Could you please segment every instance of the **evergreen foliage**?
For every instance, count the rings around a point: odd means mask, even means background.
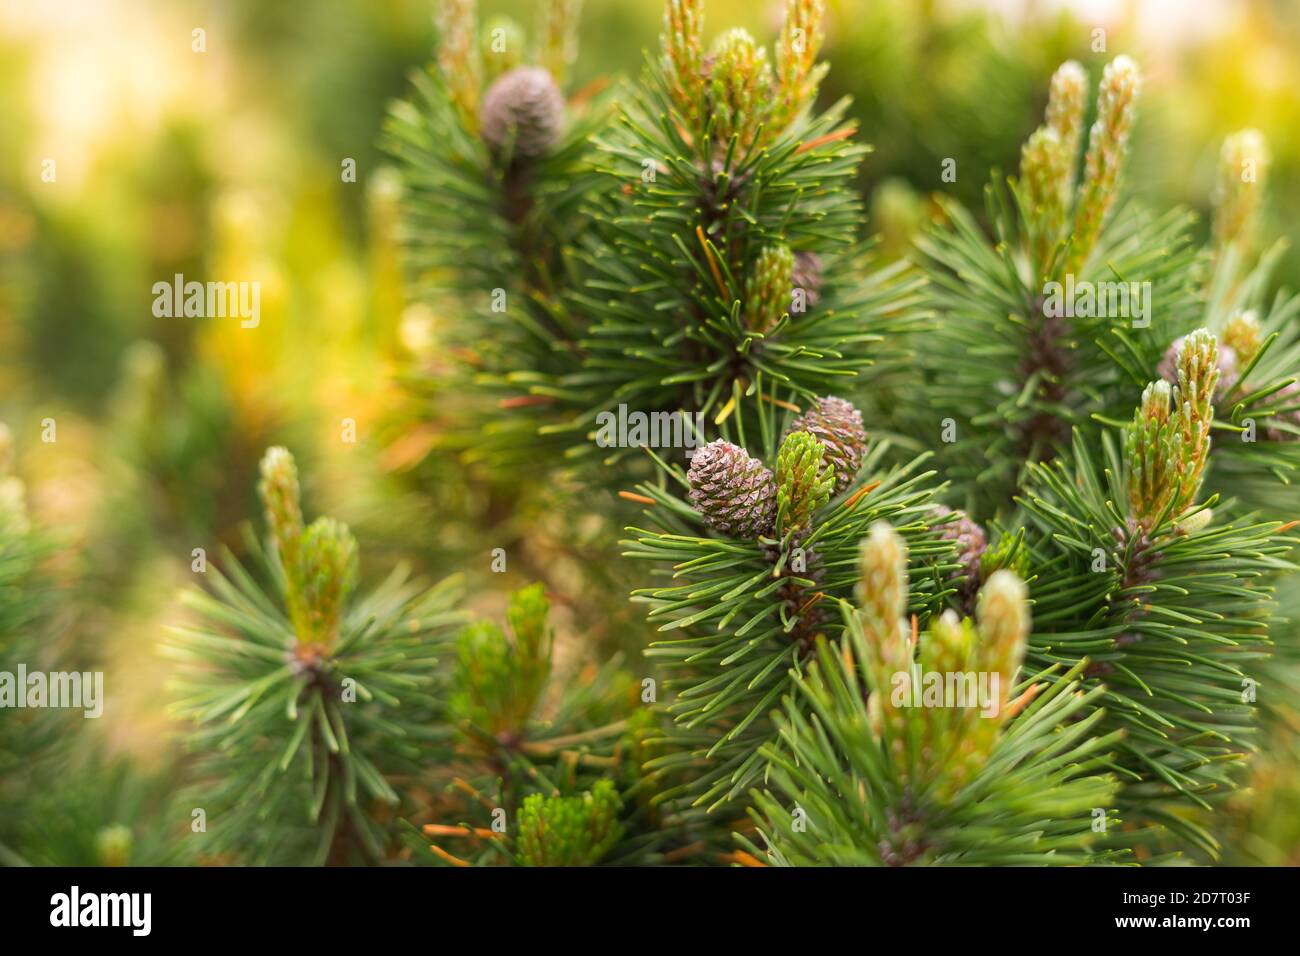
[[[480,35],[472,0],[443,6],[437,62],[412,78],[416,96],[392,107],[383,142],[402,170],[404,238],[418,293],[434,302],[453,301],[465,319],[451,335],[460,371],[447,382],[414,368],[409,378],[413,387],[429,396],[429,410],[460,405],[455,399],[468,389],[495,396],[496,409],[472,401],[466,412],[482,427],[467,430],[452,424],[440,449],[510,467],[565,444],[541,430],[556,420],[553,407],[579,407],[589,398],[569,376],[578,371],[577,346],[584,325],[566,300],[579,281],[573,252],[579,237],[591,227],[584,197],[597,185],[589,139],[607,115],[602,98],[589,88],[563,95],[564,67],[576,52],[577,4],[570,0],[545,0],[537,45],[525,51],[521,28],[510,22],[492,24]],[[485,91],[485,79],[497,75]]]
[[[683,489],[695,494],[700,479],[693,462],[689,475],[676,465],[663,468],[657,481],[637,485],[649,527],[632,527],[625,554],[652,563],[665,582],[636,591],[634,597],[649,604],[649,618],[665,636],[651,644],[647,654],[667,668],[674,699],[665,708],[674,719],[670,751],[651,766],[682,778],[681,788],[699,805],[716,806],[743,795],[765,766],[760,748],[771,736],[770,712],[780,703],[819,636],[837,637],[843,628],[832,602],[852,594],[857,546],[866,529],[876,520],[890,519],[906,537],[917,565],[910,605],[921,614],[937,609],[951,590],[942,575],[953,570],[952,545],[931,531],[933,472],[922,470],[927,455],[901,465],[887,465],[888,442],[869,442],[863,451],[860,470],[834,498],[828,497],[835,482],[834,469],[821,466],[824,446],[809,431],[793,431],[774,449],[782,429],[773,406],[764,402],[754,413],[759,432],[749,441],[775,463],[784,485],[773,493],[778,505],[771,530],[748,534],[714,530],[706,510],[695,510],[682,498]],[[732,492],[745,494],[738,482]]]
[[[856,186],[869,151],[844,99],[823,107],[824,0],[787,0],[773,46],[730,28],[705,45],[704,0],[665,0],[662,33],[638,80],[574,88],[578,0],[544,0],[532,31],[505,17],[480,22],[474,0],[442,0],[434,58],[388,115],[381,144],[397,166],[412,295],[441,314],[449,368],[418,361],[402,369],[419,446],[523,486],[541,486],[576,512],[628,522],[620,546],[643,632],[617,636],[645,653],[590,658],[557,593],[541,582],[516,588],[497,606],[467,598],[460,574],[429,587],[401,565],[378,575],[376,542],[329,515],[306,520],[296,458],[278,445],[229,481],[235,503],[256,487],[265,526],[202,567],[161,650],[174,676],[173,714],[184,725],[177,794],[108,760],[82,764],[96,798],[49,783],[67,763],[57,719],[0,709],[0,862],[447,866],[772,865],[1121,865],[1216,861],[1224,824],[1277,740],[1294,745],[1298,650],[1293,472],[1300,461],[1300,300],[1273,286],[1281,244],[1257,250],[1269,147],[1253,129],[1223,143],[1208,240],[1200,243],[1189,211],[1146,209],[1124,190],[1143,82],[1137,62],[1120,54],[1093,79],[1072,59],[1050,77],[1043,122],[1025,138],[1015,176],[993,175],[980,212],[942,195],[910,261],[878,256]],[[125,451],[153,460],[171,488],[196,480],[177,445],[248,451],[223,392],[197,375],[182,398],[208,427],[162,413],[164,355],[148,344],[133,350],[117,416]],[[41,555],[0,430],[0,662],[53,663]],[[600,417],[620,408],[683,419],[680,447],[597,441]],[[10,810],[37,786],[48,788],[31,815]],[[193,815],[208,824],[171,840]]]
[[[16,675],[20,663],[35,670],[50,657],[40,645],[38,626],[43,607],[38,563],[42,548],[28,516],[25,485],[11,473],[12,439],[8,426],[0,421],[0,671]],[[45,779],[44,759],[58,731],[47,712],[17,709],[8,699],[0,709],[0,864],[22,861],[15,848],[22,819],[22,800]]]
[[[469,360],[477,384],[499,387],[505,414],[470,440],[476,455],[536,455],[539,442],[581,458],[597,452],[589,437],[599,413],[622,404],[644,412],[699,412],[720,423],[735,409],[735,395],[814,395],[836,388],[869,366],[899,359],[891,344],[918,286],[898,265],[877,269],[858,230],[863,210],[851,183],[866,147],[850,142],[856,128],[844,118],[847,101],[819,113],[812,105],[823,68],[816,63],[824,16],[820,2],[790,4],[772,68],[765,50],[742,30],[727,31],[707,55],[702,48],[703,10],[698,0],[666,7],[661,56],[648,64],[643,84],[619,90],[618,109],[609,117],[594,105],[545,156],[503,165],[475,136],[473,117],[454,104],[445,66],[417,79],[419,105],[399,104],[390,119],[387,143],[405,170],[413,267],[422,276],[441,266],[462,301],[498,295],[497,308],[474,324]],[[458,29],[475,29],[467,12]]]
[[[1249,130],[1225,143],[1211,244],[1198,249],[1187,212],[1149,213],[1121,193],[1142,82],[1136,62],[1120,55],[1102,71],[1090,127],[1088,71],[1069,60],[1053,75],[1043,124],[1023,144],[1019,175],[985,189],[990,235],[957,201],[940,199],[941,217],[918,242],[917,263],[878,267],[858,232],[863,210],[850,185],[864,154],[843,102],[817,110],[824,8],[815,0],[789,0],[774,57],[743,30],[724,31],[706,50],[699,0],[667,0],[660,49],[561,172],[540,165],[533,213],[548,216],[546,183],[564,181],[583,222],[554,252],[569,268],[552,302],[564,321],[544,360],[528,348],[502,351],[516,395],[513,441],[528,427],[587,458],[595,415],[612,407],[705,413],[688,466],[647,448],[655,469],[621,496],[645,507],[623,548],[655,577],[632,594],[664,636],[647,648],[669,694],[645,729],[643,793],[666,825],[736,833],[742,863],[1082,863],[1164,859],[1180,847],[1212,859],[1217,844],[1202,814],[1241,785],[1234,767],[1250,754],[1258,717],[1249,694],[1283,621],[1272,599],[1277,580],[1295,570],[1284,516],[1269,513],[1268,480],[1289,480],[1296,354],[1289,296],[1266,297],[1276,250],[1247,267],[1267,149]],[[997,716],[889,704],[894,678],[933,670],[998,676]],[[488,689],[508,673],[521,689],[508,725],[524,724],[537,698],[525,639],[481,624],[462,637],[480,671],[463,682]],[[596,782],[578,780],[527,797],[530,821],[590,815],[592,831],[564,839],[574,859],[599,845]],[[443,161],[407,155],[413,185]],[[475,175],[491,184],[494,132]],[[521,833],[507,856],[537,861]],[[547,125],[521,113],[517,137]],[[466,291],[487,277],[458,269]],[[757,830],[735,822],[748,806]],[[607,466],[631,454],[607,450]]]
[[[920,636],[904,622],[908,590],[906,549],[902,539],[883,521],[873,526],[862,546],[857,606],[841,601],[847,634],[839,651],[820,641],[813,663],[777,718],[780,740],[768,748],[774,790],[755,795],[766,856],[776,865],[1073,865],[1103,861],[1112,855],[1091,845],[1113,819],[1114,776],[1105,772],[1106,752],[1120,734],[1098,734],[1100,688],[1081,694],[1077,668],[1061,676],[1049,670],[1018,682],[1030,625],[1026,586],[1007,569],[994,573],[981,591],[978,625],[945,611]],[[974,683],[957,691],[972,698],[955,709],[942,698],[950,674],[997,675],[983,710],[976,709]],[[1016,682],[1025,688],[1013,698]]]
[[[392,781],[394,775],[416,773],[440,744],[440,719],[447,704],[438,660],[460,615],[454,608],[461,585],[452,579],[428,590],[410,582],[400,566],[368,593],[355,598],[357,544],[345,526],[325,516],[304,528],[296,468],[289,452],[276,446],[262,459],[260,490],[270,534],[265,547],[249,532],[250,570],[227,550],[221,565],[206,570],[210,588],[186,593],[185,602],[197,618],[192,626],[177,626],[164,651],[179,664],[176,713],[194,725],[187,744],[195,754],[193,802],[215,822],[204,838],[204,852],[217,858],[236,853],[255,862],[304,863],[379,861],[386,854],[388,818],[402,800]]]
[[[434,861],[458,866],[508,864],[531,866],[664,863],[701,841],[697,826],[681,814],[667,814],[657,805],[654,781],[640,770],[653,749],[655,714],[639,703],[639,689],[618,659],[561,680],[553,672],[553,636],[548,619],[550,606],[539,584],[512,593],[507,613],[508,633],[488,619],[467,625],[456,638],[457,656],[451,671],[449,722],[454,734],[453,755],[435,774],[445,790],[433,808],[440,822],[424,825],[423,834],[436,840],[426,847]],[[726,834],[711,841],[726,846]]]

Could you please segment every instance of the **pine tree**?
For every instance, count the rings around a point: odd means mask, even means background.
[[[643,409],[701,412],[717,426],[734,413],[753,416],[754,402],[738,403],[742,395],[768,402],[813,397],[846,387],[870,366],[899,358],[888,346],[902,325],[895,315],[915,290],[896,267],[875,268],[859,229],[863,209],[850,183],[867,148],[852,141],[857,128],[845,119],[847,100],[820,112],[813,103],[825,67],[816,62],[824,33],[822,2],[789,1],[773,58],[743,30],[724,31],[706,54],[703,47],[703,4],[697,0],[666,4],[661,48],[614,123],[597,138],[605,188],[597,192],[595,238],[582,251],[590,272],[578,301],[591,322],[585,366],[604,400]]]
[[[907,540],[916,566],[909,603],[915,611],[935,611],[953,589],[944,577],[957,569],[952,545],[935,531],[933,471],[922,471],[927,455],[897,466],[886,464],[889,442],[871,441],[860,431],[853,408],[840,399],[826,398],[802,417],[782,411],[787,427],[777,421],[776,406],[761,402],[754,413],[759,432],[750,439],[737,427],[737,445],[720,439],[696,453],[689,471],[665,465],[657,481],[636,486],[650,527],[633,529],[625,554],[658,565],[667,582],[635,592],[634,597],[650,604],[649,618],[666,637],[652,643],[647,653],[667,669],[674,698],[665,708],[675,721],[668,736],[669,751],[650,766],[680,781],[665,792],[711,808],[742,797],[765,768],[762,746],[772,738],[771,712],[790,691],[820,637],[836,638],[844,629],[833,603],[852,595],[857,544],[873,521],[889,519]],[[802,430],[827,407],[841,413],[840,432]],[[827,458],[859,464],[842,478]],[[715,463],[718,451],[740,467],[718,468]],[[750,478],[755,467],[770,475],[759,485]]]
[[[975,219],[954,202],[918,247],[927,290],[915,311],[920,403],[869,404],[868,432],[937,437],[931,470],[906,488],[915,498],[891,498],[901,466],[876,437],[838,502],[828,497],[844,480],[834,442],[812,430],[786,435],[760,406],[747,440],[744,419],[689,472],[664,464],[659,482],[637,486],[653,525],[630,541],[628,554],[656,562],[671,581],[634,594],[683,636],[651,646],[676,672],[671,752],[651,766],[687,771],[678,794],[712,809],[743,796],[765,773],[777,786],[756,793],[765,857],[777,863],[1017,861],[1156,860],[1171,848],[1213,858],[1218,848],[1205,813],[1235,791],[1259,721],[1253,697],[1275,639],[1292,639],[1272,597],[1278,581],[1295,572],[1289,527],[1257,493],[1293,468],[1287,404],[1296,361],[1285,326],[1294,300],[1277,295],[1266,326],[1248,306],[1265,309],[1269,256],[1252,272],[1242,266],[1265,157],[1257,136],[1240,134],[1225,147],[1214,240],[1197,250],[1184,212],[1153,217],[1118,196],[1140,82],[1136,64],[1121,56],[1103,74],[1094,125],[1083,136],[1087,75],[1069,62],[1054,76],[1046,121],[1025,146],[1020,177],[987,190],[996,245],[984,239]],[[890,671],[869,662],[884,653],[896,674],[950,644],[973,646],[980,627],[961,623],[993,583],[1012,573],[1024,579],[1036,623],[1023,651],[1027,672],[1079,691],[1043,696],[1063,703],[1012,718],[998,735],[1018,769],[998,778],[1009,804],[977,803],[1005,843],[999,852],[964,844],[951,828],[963,811],[958,795],[972,772],[957,759],[930,768],[923,797],[914,794],[878,719],[869,738],[862,717],[881,705]],[[848,601],[851,558],[868,526],[888,518],[908,544],[907,607],[926,637],[909,645],[860,635],[828,613],[828,599]],[[1060,828],[1035,851],[1018,839],[1013,805],[1033,794]],[[997,767],[995,743],[948,728],[945,747],[974,749]],[[1058,743],[1091,755],[1078,775],[1054,776]],[[906,713],[893,739],[936,733],[927,714]],[[790,573],[791,546],[809,549],[807,570]],[[1080,795],[1047,810],[1055,785]],[[824,413],[826,398],[798,414],[800,426]],[[1119,282],[1134,299],[1104,299]]]
[[[1024,146],[1019,178],[986,190],[996,246],[987,244],[971,216],[954,203],[945,205],[947,220],[919,243],[937,319],[919,354],[925,363],[929,414],[953,419],[957,440],[939,446],[939,464],[963,499],[994,522],[1002,539],[1023,526],[1022,548],[1038,619],[1029,656],[1037,664],[1089,661],[1084,678],[1106,685],[1107,724],[1126,728],[1118,760],[1126,774],[1120,802],[1131,821],[1163,824],[1211,856],[1217,847],[1206,827],[1175,808],[1217,803],[1237,785],[1230,766],[1247,754],[1257,721],[1250,687],[1262,677],[1272,639],[1292,637],[1270,600],[1275,580],[1293,569],[1276,487],[1296,465],[1287,403],[1299,357],[1288,324],[1296,299],[1266,291],[1275,251],[1246,268],[1266,161],[1259,135],[1235,134],[1223,148],[1213,241],[1204,250],[1193,247],[1187,214],[1176,211],[1154,218],[1118,194],[1140,81],[1135,63],[1121,56],[1104,71],[1081,174],[1075,175],[1087,78],[1075,63],[1064,64],[1054,77],[1045,121]],[[1136,307],[1104,301],[1102,292],[1116,287],[1147,298]]]
[[[577,3],[549,1],[531,46],[513,21],[479,22],[469,0],[444,3],[436,61],[390,115],[384,142],[402,169],[407,245],[422,295],[455,307],[457,375],[408,377],[440,399],[425,412],[453,424],[436,450],[549,477],[561,462],[580,462],[582,487],[621,487],[618,508],[642,507],[621,548],[643,580],[631,595],[656,630],[643,663],[618,658],[560,675],[550,603],[542,584],[511,593],[503,623],[459,611],[458,583],[418,587],[400,569],[359,598],[359,544],[329,516],[305,523],[293,457],[273,447],[261,464],[267,544],[248,533],[249,570],[229,553],[187,601],[196,618],[167,645],[181,666],[179,713],[193,722],[190,802],[210,809],[207,858],[301,863],[402,862],[463,867],[707,863],[751,865],[1063,865],[1212,860],[1219,850],[1212,813],[1239,792],[1261,728],[1256,686],[1283,685],[1296,641],[1277,598],[1297,571],[1285,487],[1297,458],[1295,298],[1270,292],[1277,247],[1257,255],[1256,219],[1268,157],[1261,135],[1245,130],[1224,144],[1211,241],[1199,247],[1187,212],[1148,213],[1121,191],[1142,82],[1137,63],[1121,55],[1103,69],[1090,128],[1087,71],[1068,61],[1052,77],[1044,122],[1023,145],[1019,175],[986,188],[986,223],[951,199],[919,243],[915,264],[876,265],[852,184],[865,151],[843,102],[818,110],[824,11],[820,0],[789,0],[774,51],[731,29],[705,50],[700,0],[666,0],[663,33],[640,81],[608,97],[569,91]],[[597,416],[617,408],[701,415],[686,456],[595,441]]]
[[[1127,57],[1118,57],[1104,72],[1081,173],[1077,170],[1087,89],[1086,74],[1069,61],[1053,77],[1046,121],[1024,144],[1019,178],[986,187],[986,205],[994,240],[986,240],[972,215],[956,203],[943,203],[946,222],[918,242],[929,283],[928,305],[939,317],[916,352],[926,369],[927,408],[914,413],[912,427],[935,432],[935,418],[954,422],[955,438],[940,445],[943,462],[977,511],[1008,504],[1029,467],[1068,449],[1075,426],[1095,440],[1099,421],[1121,422],[1147,382],[1162,368],[1173,368],[1166,356],[1180,337],[1202,325],[1221,337],[1251,341],[1246,362],[1225,348],[1224,358],[1235,366],[1221,382],[1218,431],[1240,433],[1253,421],[1250,441],[1221,442],[1223,469],[1275,475],[1295,468],[1295,452],[1284,441],[1290,409],[1277,401],[1295,364],[1294,334],[1285,330],[1295,302],[1287,296],[1266,302],[1270,256],[1243,281],[1240,243],[1223,237],[1248,235],[1264,165],[1255,157],[1247,183],[1234,146],[1221,174],[1217,243],[1201,251],[1192,242],[1190,213],[1178,210],[1155,216],[1118,195],[1141,84],[1137,66]],[[1262,429],[1272,440],[1253,442]]]
[[[476,454],[536,455],[539,440],[580,459],[600,452],[608,461],[629,455],[624,447],[602,452],[590,439],[598,414],[622,404],[641,412],[699,412],[716,426],[733,414],[742,395],[783,402],[791,394],[811,399],[859,376],[869,366],[902,358],[891,346],[916,287],[897,265],[877,270],[858,232],[862,209],[851,183],[867,147],[853,143],[846,100],[823,112],[812,105],[825,67],[816,63],[823,33],[823,3],[790,0],[773,59],[743,30],[728,31],[705,53],[702,0],[666,4],[660,55],[650,60],[641,84],[621,89],[614,116],[593,107],[588,124],[571,117],[556,123],[570,132],[523,161],[493,151],[494,128],[466,106],[477,65],[471,4],[448,4],[439,66],[417,81],[421,104],[398,106],[390,122],[388,142],[405,169],[413,266],[422,274],[440,265],[462,301],[497,294],[497,311],[486,312],[472,334],[475,383],[501,387],[507,415],[472,438]]]
[[[1191,803],[1206,808],[1233,790],[1232,764],[1246,754],[1257,721],[1247,689],[1268,651],[1270,630],[1280,624],[1270,594],[1277,575],[1296,569],[1287,557],[1293,546],[1280,523],[1251,517],[1219,519],[1212,513],[1216,498],[1202,499],[1201,483],[1210,445],[1217,349],[1215,338],[1202,329],[1187,338],[1174,388],[1162,379],[1149,385],[1124,437],[1123,452],[1114,438],[1103,434],[1099,462],[1078,434],[1070,458],[1033,467],[1025,499],[1029,564],[1039,572],[1032,586],[1040,622],[1031,660],[1072,664],[1088,659],[1085,675],[1106,685],[1107,725],[1126,729],[1118,763],[1127,773],[1122,800],[1136,805],[1142,819],[1164,823],[1212,854],[1215,844],[1203,827],[1179,816],[1170,807]]]
[[[197,621],[177,628],[162,651],[178,663],[176,714],[193,724],[187,737],[190,785],[177,802],[186,815],[203,810],[197,852],[201,860],[293,865],[379,863],[562,865],[665,862],[673,852],[730,852],[727,835],[699,834],[688,816],[667,814],[656,805],[653,781],[639,770],[651,749],[656,714],[638,703],[639,688],[617,659],[558,686],[552,678],[553,635],[548,622],[549,604],[539,584],[517,591],[510,600],[508,633],[487,619],[465,623],[457,578],[423,589],[400,566],[369,592],[357,597],[358,546],[346,527],[328,516],[304,524],[296,464],[285,448],[273,447],[263,457],[259,486],[268,532],[265,546],[247,531],[251,568],[226,550],[220,567],[207,568],[208,588],[184,595]]]
[[[839,688],[865,685],[853,707],[879,707],[888,673],[867,663],[885,642],[899,671],[935,647],[974,646],[981,626],[962,622],[995,582],[1023,578],[1038,624],[1013,656],[1051,690],[1005,724],[943,729],[952,743],[1017,768],[995,780],[1009,804],[1059,786],[1074,815],[1037,848],[995,801],[977,803],[1008,834],[1007,859],[1076,862],[1167,842],[1157,826],[1212,855],[1214,838],[1183,811],[1216,801],[1236,786],[1229,766],[1245,754],[1254,718],[1237,685],[1267,657],[1272,581],[1291,570],[1283,523],[1252,515],[1248,501],[1203,492],[1207,480],[1249,489],[1291,469],[1292,299],[1265,300],[1274,252],[1246,269],[1266,155],[1257,133],[1238,134],[1225,145],[1212,245],[1198,250],[1185,212],[1151,215],[1119,195],[1142,82],[1136,63],[1122,55],[1104,69],[1092,127],[1086,128],[1088,74],[1069,61],[1053,75],[1045,120],[1023,146],[1019,176],[985,190],[993,240],[958,203],[943,202],[944,221],[920,241],[919,273],[874,269],[855,232],[861,209],[847,184],[863,154],[841,105],[817,112],[822,5],[790,2],[774,59],[744,31],[725,31],[706,53],[700,2],[669,0],[659,54],[595,135],[572,186],[586,219],[563,258],[575,266],[560,297],[575,330],[558,351],[571,368],[554,378],[524,349],[512,354],[515,380],[560,419],[540,431],[579,440],[601,408],[704,411],[708,425],[688,468],[651,452],[659,471],[622,497],[645,504],[646,527],[633,528],[626,551],[669,580],[634,592],[667,637],[649,647],[672,692],[650,770],[660,806],[731,815],[767,773],[779,784],[757,797],[771,861],[956,861],[981,851],[944,830],[974,772],[964,764],[929,767],[923,795],[914,794],[878,726],[875,739],[827,739],[821,728],[861,728]],[[906,646],[861,632],[861,616],[835,613],[853,595],[859,541],[882,518],[907,542],[906,606],[927,638]],[[828,768],[874,785],[856,793],[883,832],[826,833],[828,808],[850,791]],[[797,840],[778,822],[798,798],[820,799],[824,819]],[[1106,830],[1119,813],[1140,834],[1092,841],[1093,800]],[[1061,775],[1053,754],[1090,753],[1087,766]],[[901,448],[923,446],[937,423],[943,430],[931,453],[908,457]],[[518,135],[551,135],[530,111]],[[927,734],[927,714],[904,714],[904,724]],[[1125,299],[1102,297],[1119,283]]]

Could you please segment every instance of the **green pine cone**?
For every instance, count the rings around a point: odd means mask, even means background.
[[[713,136],[720,147],[725,148],[734,136],[742,149],[750,147],[770,110],[773,79],[765,51],[745,29],[734,28],[720,35],[708,61],[709,79],[708,84],[709,104],[712,108]]]
[[[826,505],[836,484],[836,470],[834,464],[827,461],[826,448],[810,431],[796,431],[787,435],[778,454],[776,474],[777,492],[777,526],[782,531],[809,527],[816,510]]]
[[[1195,503],[1209,455],[1214,414],[1212,399],[1219,376],[1219,346],[1214,334],[1200,328],[1186,337],[1179,353],[1176,388],[1163,379],[1148,384],[1125,439],[1129,474],[1129,496],[1133,517],[1150,532],[1163,515],[1178,517]]]
[[[790,304],[795,258],[789,247],[784,245],[765,246],[759,253],[754,266],[746,281],[745,296],[745,319],[747,327],[758,332],[766,332],[775,326],[788,311]]]

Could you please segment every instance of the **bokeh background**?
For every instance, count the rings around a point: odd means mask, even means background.
[[[407,75],[428,60],[434,40],[432,0],[0,0],[0,421],[8,422],[34,522],[53,539],[47,567],[56,601],[52,637],[71,658],[107,671],[108,707],[75,741],[88,767],[66,791],[29,795],[47,808],[18,840],[29,862],[154,862],[163,845],[150,810],[169,787],[178,757],[166,706],[167,668],[155,652],[164,625],[180,620],[176,591],[193,583],[192,548],[239,547],[239,524],[254,516],[255,465],[268,444],[286,444],[300,460],[308,514],[333,513],[356,530],[370,575],[404,559],[429,579],[464,570],[476,608],[493,612],[510,588],[541,578],[557,601],[562,642],[574,667],[596,646],[636,651],[645,636],[613,557],[622,516],[616,499],[596,502],[555,478],[542,487],[529,475],[486,475],[474,464],[427,452],[437,437],[401,377],[414,361],[438,366],[440,332],[457,319],[456,303],[410,303],[396,236],[399,190],[376,144],[388,102],[407,91]],[[1127,189],[1152,206],[1208,210],[1219,147],[1226,134],[1251,125],[1265,133],[1272,155],[1264,234],[1294,235],[1300,208],[1300,7],[1294,0],[1002,0],[832,0],[824,98],[852,95],[862,139],[875,145],[860,182],[887,253],[904,257],[939,188],[977,205],[991,171],[1015,169],[1021,140],[1039,123],[1051,70],[1070,56],[1094,70],[1121,51],[1137,57],[1147,77]],[[1300,864],[1300,727],[1288,727],[1266,744],[1252,783],[1221,821],[1226,863]],[[585,0],[578,77],[635,77],[659,30],[660,0]],[[247,330],[235,319],[155,318],[151,287],[175,275],[260,282],[261,325]],[[709,0],[706,32],[737,24],[770,39],[779,25],[779,4],[765,0]],[[531,0],[481,0],[480,9],[532,23]],[[1288,248],[1277,281],[1300,288],[1300,254]],[[128,858],[113,854],[108,833],[132,832]],[[491,549],[513,555],[507,574],[490,573]],[[957,182],[940,181],[945,158],[957,159]],[[357,442],[342,441],[342,420],[356,421]],[[345,161],[355,161],[355,183],[340,175]],[[51,418],[57,440],[41,440]]]

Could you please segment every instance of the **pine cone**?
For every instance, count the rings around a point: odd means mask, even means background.
[[[523,66],[510,70],[495,81],[484,96],[480,113],[480,123],[483,140],[495,151],[501,151],[513,138],[513,156],[529,160],[539,158],[547,153],[559,139],[564,117],[564,99],[555,81],[545,69],[533,66]]]
[[[738,138],[742,150],[753,144],[759,127],[767,117],[771,107],[772,75],[764,47],[756,43],[753,37],[744,29],[732,29],[719,36],[705,65],[708,72],[706,88],[712,113],[713,138],[720,150],[725,150],[733,136]]]
[[[955,542],[957,546],[956,559],[962,566],[962,573],[966,580],[969,593],[973,593],[979,584],[981,558],[987,547],[987,537],[982,527],[973,521],[963,511],[956,511],[957,519],[940,525],[939,530],[943,539]],[[933,509],[938,518],[954,513],[952,509],[942,505],[938,505]]]
[[[816,305],[823,282],[823,272],[821,259],[816,253],[807,251],[795,252],[791,284],[794,289],[803,289],[806,307],[810,308]]]
[[[867,442],[861,414],[851,403],[836,397],[829,396],[816,399],[816,404],[792,422],[787,432],[808,431],[826,448],[825,459],[827,463],[834,465],[836,482],[834,494],[838,494],[850,485],[858,473]]]
[[[776,511],[776,489],[772,472],[743,449],[720,438],[708,444],[693,456],[688,476],[690,487],[689,499],[711,527],[725,534],[741,538],[752,538],[767,534],[771,531]]]
[[[790,309],[792,280],[795,259],[789,247],[779,244],[765,247],[760,251],[752,270],[745,283],[745,321],[748,328],[764,333],[772,329]]]
[[[956,584],[963,611],[969,614],[977,591],[982,583],[980,579],[980,562],[988,548],[988,537],[981,526],[971,520],[965,511],[957,511],[957,520],[939,525],[939,532],[945,541],[953,541],[957,546],[957,563],[961,565],[961,570],[953,571],[951,581]],[[953,513],[953,509],[945,505],[935,505],[936,519]]]
[[[787,434],[778,453],[775,474],[777,489],[777,528],[783,536],[789,531],[809,528],[816,512],[826,505],[834,491],[836,479],[833,466],[826,461],[826,447],[808,431],[796,431]]]

